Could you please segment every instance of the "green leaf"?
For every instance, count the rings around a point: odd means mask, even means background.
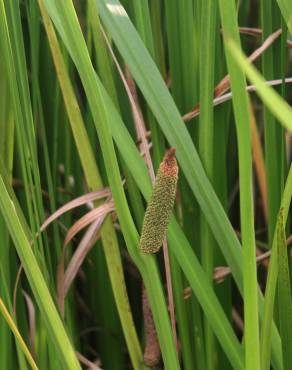
[[[17,342],[27,359],[33,370],[38,370],[38,368],[35,362],[20,333],[13,319],[5,305],[3,301],[0,296],[0,311],[14,335]]]
[[[292,5],[291,0],[277,0],[279,6],[283,17],[285,20],[290,33],[291,35],[292,33]]]
[[[265,293],[264,309],[263,316],[261,334],[261,364],[263,370],[268,370],[270,367],[270,354],[272,339],[271,333],[272,329],[272,324],[274,308],[274,303],[276,288],[278,272],[278,256],[277,252],[275,253],[277,249],[277,230],[280,228],[277,225],[274,235],[273,243],[272,248],[272,255],[270,259],[268,274]],[[292,193],[292,165],[290,168],[282,197],[281,204],[281,211],[283,219],[283,224],[286,224],[287,220],[288,213],[291,201]],[[278,218],[278,224],[280,219]]]
[[[289,268],[288,257],[286,242],[285,231],[283,217],[283,209],[281,209],[279,213],[278,223],[277,228],[277,243],[278,265],[278,289],[279,311],[279,321],[280,333],[282,341],[284,370],[291,370],[292,358],[292,350],[291,352],[292,344],[292,305],[291,292]]]
[[[252,158],[251,143],[249,103],[246,87],[246,83],[244,74],[233,60],[230,52],[226,45],[228,38],[232,38],[237,46],[240,47],[240,43],[235,2],[227,0],[220,0],[219,3],[221,19],[225,48],[225,52],[233,97],[232,101],[236,127],[238,151],[239,171],[240,219],[242,239],[243,259],[243,272],[244,326],[245,362],[245,366],[247,370],[260,369],[259,329],[258,310],[258,306],[256,253],[254,223],[253,199],[252,178]]]
[[[285,100],[283,100],[275,90],[271,87],[267,85],[264,79],[256,69],[247,59],[243,53],[238,47],[232,39],[227,40],[227,46],[230,51],[230,54],[234,60],[238,65],[245,73],[248,79],[254,84],[256,88],[256,92],[264,103],[284,127],[288,129],[292,133],[292,110]]]
[[[213,105],[214,87],[215,48],[215,37],[217,29],[216,14],[217,16],[217,4],[212,0],[205,0],[202,5],[202,15],[200,49],[200,105],[199,128],[199,154],[203,165],[209,179],[213,184],[214,180],[214,109]],[[214,259],[214,255],[216,244],[210,229],[203,214],[200,216],[200,233],[201,255],[202,265],[212,284],[213,279]],[[211,329],[207,318],[205,316],[205,340],[206,362],[206,369],[214,369],[214,359],[216,355],[216,348],[214,339],[214,335]]]

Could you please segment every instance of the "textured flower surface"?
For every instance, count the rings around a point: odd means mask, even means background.
[[[143,224],[141,237],[139,247],[145,253],[155,253],[159,250],[166,235],[167,226],[174,203],[176,192],[176,188],[178,177],[178,169],[177,162],[175,158],[175,148],[170,148],[166,153],[159,167],[152,194],[145,213]]]

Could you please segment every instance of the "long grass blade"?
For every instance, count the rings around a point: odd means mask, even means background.
[[[292,17],[291,2],[288,0],[277,0],[277,2],[281,10],[282,15],[286,22],[289,32],[292,33]]]
[[[246,123],[250,121],[249,112],[250,111],[244,75],[237,66],[232,59],[228,49],[226,49],[226,54],[227,64],[230,76],[231,89],[233,93],[233,107],[235,118],[237,135],[239,164],[240,204],[240,214],[244,265],[243,270],[244,300],[244,330],[245,352],[245,368],[250,370],[260,368],[259,330],[258,311],[257,277],[255,247],[254,217],[253,204],[252,181],[252,167],[251,144],[250,125]],[[239,34],[237,26],[237,18],[236,14],[235,3],[222,0],[219,2],[220,6],[221,20],[225,42],[228,37],[232,38],[237,45],[240,45]]]
[[[38,368],[31,354],[18,330],[18,329],[13,319],[5,305],[2,299],[0,297],[0,310],[7,323],[14,335],[22,350],[33,370],[38,370]]]
[[[278,254],[272,252],[272,255],[270,261],[265,294],[264,309],[261,332],[261,361],[263,370],[268,370],[270,366],[270,355],[271,347],[272,339],[271,341],[272,321],[274,309],[274,302],[276,291],[278,271]],[[286,182],[281,202],[281,211],[283,219],[283,224],[285,225],[287,221],[289,207],[291,202],[292,192],[292,170],[291,165]],[[273,242],[272,251],[277,251],[277,233],[275,232]]]
[[[200,64],[200,106],[199,129],[199,155],[209,180],[212,182],[214,181],[214,153],[213,149],[214,141],[214,120],[213,103],[212,103],[214,87],[215,49],[215,38],[216,26],[217,4],[212,1],[205,1],[202,5],[201,39],[200,43],[201,47]],[[215,242],[211,231],[205,218],[202,212],[200,222],[201,254],[202,265],[211,283],[213,279],[214,251],[214,246]],[[206,369],[212,370],[214,366],[215,347],[214,336],[207,318],[205,318],[205,333]]]
[[[292,345],[292,333],[290,329],[292,326],[292,309],[291,290],[290,281],[289,266],[286,242],[285,231],[283,221],[283,217],[282,210],[280,210],[279,215],[277,233],[277,243],[278,265],[278,290],[279,312],[279,318],[280,332],[282,340],[283,355],[283,359],[284,369],[288,370],[291,368],[292,360],[292,355],[291,351]]]
[[[292,131],[292,110],[288,103],[281,98],[277,92],[267,85],[264,79],[256,69],[256,68],[249,63],[243,53],[234,42],[234,41],[230,39],[227,42],[228,47],[231,52],[232,57],[240,67],[246,74],[249,80],[255,85],[256,89],[255,91],[282,125],[290,131]]]

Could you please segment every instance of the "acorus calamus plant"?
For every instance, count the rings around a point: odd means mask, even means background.
[[[176,192],[176,188],[178,177],[178,166],[175,157],[175,148],[170,148],[166,153],[159,167],[151,198],[150,199],[144,217],[140,242],[139,246],[142,252],[147,253],[154,253],[158,252],[166,235],[167,226],[169,221],[172,209],[174,204]]]
[[[2,0],[0,6],[0,370],[64,370],[98,369],[114,370],[291,370],[292,356],[291,240],[292,156],[292,51],[292,0]],[[59,300],[64,308],[64,316],[57,306]]]

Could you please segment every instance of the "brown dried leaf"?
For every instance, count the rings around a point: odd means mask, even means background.
[[[219,105],[227,101],[231,100],[232,96],[232,92],[230,92],[223,95],[217,97],[213,99],[213,105],[214,107]],[[193,118],[199,116],[200,112],[200,106],[201,105],[197,104],[192,111],[183,116],[182,119],[186,122],[187,122]],[[291,77],[289,78],[285,78],[284,81],[281,79],[271,80],[265,82],[269,86],[276,86],[280,85],[284,82],[285,84],[292,83],[292,79]],[[253,85],[249,85],[245,87],[248,92],[252,92],[256,91],[256,87]]]
[[[254,62],[281,34],[282,32],[281,28],[273,33],[268,37],[267,38],[260,47],[255,50],[248,58],[250,62]],[[217,98],[226,92],[230,87],[230,80],[229,75],[226,75],[219,83],[215,88],[214,93],[214,97]],[[200,109],[200,105],[198,103],[191,111],[185,114],[182,118],[186,122],[191,120],[193,118],[199,114]]]
[[[266,223],[268,219],[268,197],[267,193],[266,174],[264,157],[262,145],[255,118],[254,112],[250,104],[250,122],[252,141],[252,149],[253,159],[255,166],[255,170],[257,177],[262,203],[263,212]]]
[[[105,188],[103,189],[95,192],[91,192],[74,199],[66,204],[60,208],[50,216],[48,218],[41,226],[40,228],[40,232],[42,232],[47,228],[49,224],[62,215],[70,210],[85,204],[91,201],[108,197],[112,194],[109,188]]]
[[[36,355],[35,348],[35,343],[36,325],[36,321],[35,308],[32,300],[28,294],[23,290],[22,291],[22,292],[24,296],[27,308],[29,325],[29,334],[31,350],[31,353],[34,359],[36,358],[35,353]]]
[[[71,284],[75,277],[86,256],[91,249],[94,245],[99,236],[99,231],[102,224],[106,216],[107,215],[102,215],[99,219],[92,223],[86,232],[76,249],[69,263],[65,273],[64,286],[64,291],[65,297],[71,285]]]
[[[257,36],[262,34],[262,29],[258,28],[243,27],[239,27],[239,31],[240,33],[249,35],[253,36]]]
[[[250,62],[254,62],[259,56],[263,54],[266,49],[281,35],[282,31],[281,28],[273,33],[269,36],[267,38],[260,47],[255,50],[248,58]],[[229,89],[230,85],[230,80],[229,75],[226,75],[216,87],[215,90],[215,97],[222,95],[225,91]]]
[[[84,356],[81,353],[77,352],[76,351],[76,355],[78,359],[80,362],[88,367],[88,370],[102,370],[97,364],[89,360]]]
[[[73,238],[76,234],[88,225],[92,223],[94,221],[106,214],[113,211],[115,209],[113,201],[110,201],[94,209],[87,213],[77,221],[74,223],[72,227],[70,227],[65,238],[64,242],[64,246],[66,246]]]
[[[97,224],[99,228],[106,215],[110,212],[114,210],[114,204],[112,200],[92,210],[82,217],[69,229],[63,244],[63,249],[58,266],[57,273],[57,299],[61,314],[64,315],[64,301],[66,293],[68,290],[68,285],[66,292],[65,285],[65,274],[64,269],[66,252],[66,248],[68,244],[77,233],[88,225],[94,222],[95,226],[90,229],[89,237],[91,234],[92,230],[96,230]],[[90,245],[87,243],[93,240],[87,236],[78,253],[82,255],[83,250],[90,249]],[[73,271],[71,265],[70,276],[69,281],[78,270],[75,271],[74,266],[76,267],[78,264],[78,260],[74,261]],[[80,267],[82,260],[79,266]]]
[[[146,365],[152,367],[158,364],[161,354],[159,342],[158,340],[154,322],[149,302],[147,297],[147,293],[145,288],[143,285],[142,290],[142,303],[143,313],[145,332],[145,342],[144,357],[144,361]]]

